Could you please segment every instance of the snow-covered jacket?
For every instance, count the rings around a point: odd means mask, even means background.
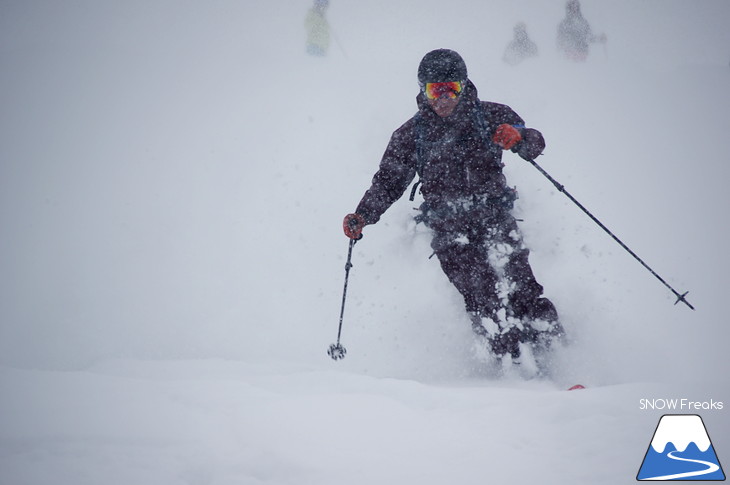
[[[418,172],[422,183],[421,190],[425,203],[433,210],[453,208],[457,205],[469,206],[475,203],[501,200],[511,192],[502,171],[502,149],[491,140],[497,125],[508,124],[518,127],[523,138],[512,150],[525,159],[535,159],[546,147],[540,131],[524,127],[524,121],[508,106],[479,100],[475,86],[468,80],[456,109],[449,117],[441,118],[432,110],[423,92],[417,96],[418,113],[393,133],[371,185],[357,207],[356,212],[362,216],[367,224],[374,224],[390,206],[401,197]]]

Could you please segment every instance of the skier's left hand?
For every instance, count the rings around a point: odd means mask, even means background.
[[[518,129],[511,125],[507,124],[500,124],[497,128],[492,138],[495,143],[505,150],[510,150],[523,139]]]

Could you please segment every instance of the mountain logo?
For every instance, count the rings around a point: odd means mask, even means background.
[[[640,481],[649,480],[658,481],[681,480],[693,480],[722,481],[726,478],[708,434],[704,423],[699,415],[663,415],[660,420],[648,448],[636,479]]]

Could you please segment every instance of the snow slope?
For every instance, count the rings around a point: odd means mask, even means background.
[[[555,28],[563,14],[563,2],[454,0],[445,15],[443,2],[333,1],[328,15],[337,39],[326,59],[305,56],[303,19],[310,2],[81,2],[1,2],[0,6],[0,269],[0,483],[271,484],[304,483],[632,483],[663,410],[640,410],[640,399],[687,398],[693,401],[730,401],[725,342],[729,334],[723,294],[729,286],[727,164],[723,145],[730,127],[728,3],[720,0],[582,2],[585,17],[610,40],[580,66],[561,60],[553,50]],[[369,184],[391,132],[415,112],[416,66],[425,51],[450,47],[462,53],[482,99],[507,103],[547,137],[548,148],[538,162],[679,291],[686,291],[697,312],[678,304],[667,290],[526,163],[508,153],[506,175],[521,193],[518,208],[535,272],[561,314],[573,344],[557,354],[553,380],[497,379],[477,354],[460,299],[430,256],[429,234],[411,222],[413,203],[400,199],[355,248],[343,334],[348,358],[335,364],[324,353],[336,336],[347,243],[339,226]],[[541,51],[539,58],[511,69],[499,61],[516,22],[524,21]],[[728,410],[700,410],[721,463],[730,449]],[[590,386],[586,391],[562,391],[578,381]]]

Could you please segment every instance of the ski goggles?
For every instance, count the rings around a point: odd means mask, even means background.
[[[463,88],[463,83],[459,81],[455,81],[451,82],[444,82],[426,83],[423,90],[427,98],[433,100],[445,97],[453,99],[459,96]]]

